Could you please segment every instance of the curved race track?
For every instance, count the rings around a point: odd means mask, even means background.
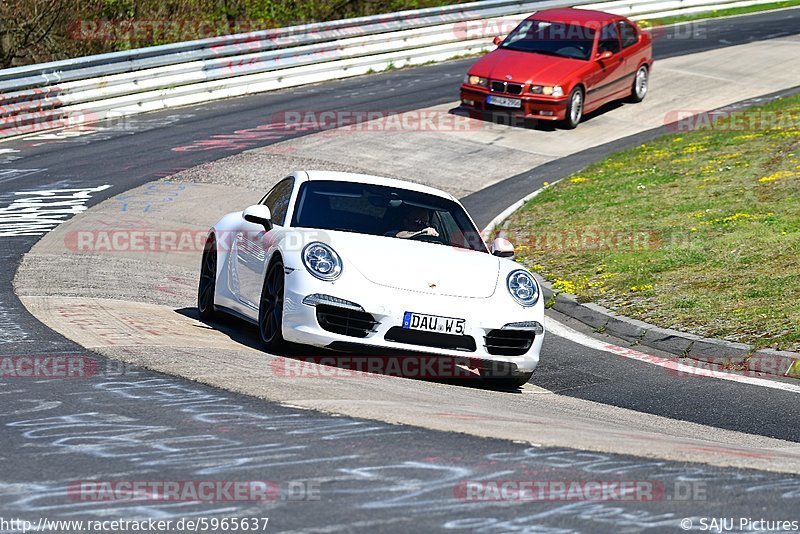
[[[119,125],[100,125],[84,132],[39,135],[0,145],[2,201],[7,210],[41,190],[96,189],[63,194],[96,206],[47,234],[24,259],[15,286],[26,306],[64,338],[31,318],[10,291],[12,270],[6,270],[1,300],[5,324],[2,355],[87,354],[85,350],[292,406],[282,406],[128,366],[121,377],[109,359],[92,355],[106,373],[91,380],[4,380],[2,419],[9,467],[1,477],[16,490],[0,497],[4,515],[176,517],[193,515],[268,515],[279,529],[390,530],[461,528],[507,531],[538,525],[583,530],[677,526],[678,518],[769,510],[771,516],[790,518],[800,479],[740,469],[747,466],[796,474],[800,462],[799,433],[789,418],[798,405],[797,392],[718,380],[678,376],[550,334],[533,382],[516,394],[387,377],[307,379],[275,375],[283,359],[258,352],[254,335],[235,320],[208,327],[194,320],[192,306],[197,254],[73,253],[68,237],[81,229],[142,228],[203,230],[222,213],[242,207],[292,168],[317,165],[421,179],[458,193],[481,224],[517,198],[593,158],[650,135],[670,111],[710,109],[797,85],[800,10],[707,22],[704,38],[658,41],[652,93],[641,107],[625,106],[593,117],[575,132],[518,129],[481,124],[467,132],[369,132],[325,133],[254,130],[285,110],[408,110],[425,107],[452,109],[454,90],[469,60],[140,116]],[[68,482],[89,477],[101,479],[198,478],[314,480],[320,483],[320,502],[169,504],[77,503],[63,494]],[[675,480],[691,479],[708,486],[706,501],[638,503],[527,503],[514,506],[463,501],[452,490],[460,480],[539,478],[544,471],[549,479],[582,480],[592,478],[661,480],[672,494]],[[48,222],[41,216],[32,221],[3,222],[2,252],[11,264],[38,239],[35,226]],[[770,78],[748,79],[747,71],[770,62]],[[482,161],[508,161],[479,173],[463,171]],[[195,165],[256,147],[266,147],[195,169]],[[349,415],[355,419],[299,411],[301,407]],[[700,461],[718,466],[687,465],[683,461]],[[540,164],[538,171],[509,176]]]

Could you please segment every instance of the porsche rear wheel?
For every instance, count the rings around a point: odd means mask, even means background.
[[[258,323],[260,336],[265,349],[272,351],[279,350],[285,344],[282,334],[282,322],[284,299],[284,287],[285,277],[283,264],[281,260],[277,260],[271,263],[264,280],[259,308],[259,319]]]
[[[198,289],[197,305],[199,316],[202,320],[208,320],[213,318],[215,314],[215,305],[214,301],[216,281],[217,257],[215,237],[211,234],[208,238],[205,244],[201,264],[201,271]]]

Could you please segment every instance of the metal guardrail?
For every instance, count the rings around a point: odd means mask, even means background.
[[[486,0],[477,2],[245,33],[0,70],[0,138],[217,99],[243,95],[358,75],[389,68],[443,60],[487,50],[494,36],[507,34],[519,20],[540,9],[570,6],[604,10],[635,18],[707,11],[720,8],[765,3],[773,0],[618,0],[597,3],[586,0]]]

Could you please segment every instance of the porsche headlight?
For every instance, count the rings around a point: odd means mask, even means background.
[[[322,280],[329,281],[337,279],[340,275],[342,271],[342,261],[336,252],[329,246],[319,242],[314,242],[305,246],[302,252],[302,256],[303,262],[307,270],[314,276]]]
[[[528,307],[535,305],[539,298],[539,289],[538,285],[530,273],[522,269],[518,269],[509,274],[507,280],[507,287],[510,294],[517,302],[523,306]]]
[[[472,85],[482,86],[484,87],[488,86],[488,79],[474,75],[466,74],[464,79],[464,83]]]

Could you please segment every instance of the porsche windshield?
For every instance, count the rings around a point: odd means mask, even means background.
[[[596,30],[578,25],[532,20],[525,20],[504,40],[500,47],[504,49],[536,53],[583,60],[588,60],[591,56]]]
[[[319,180],[306,182],[300,188],[291,225],[296,227],[332,230],[395,238],[412,239],[484,252],[488,252],[479,233],[459,203],[441,197],[400,188],[361,183]]]

